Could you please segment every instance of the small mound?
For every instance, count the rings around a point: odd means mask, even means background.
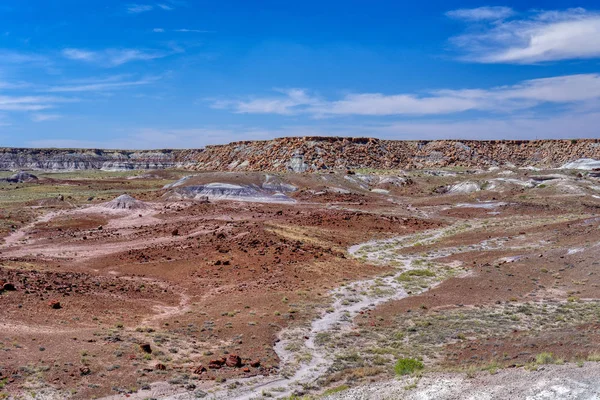
[[[460,183],[448,186],[447,189],[446,193],[454,194],[465,193],[471,193],[482,190],[479,184],[474,182],[468,181],[464,181],[466,182],[460,182]]]
[[[146,203],[138,200],[126,194],[123,194],[113,200],[103,204],[102,207],[104,208],[116,210],[135,210],[146,209],[150,206]]]
[[[5,179],[6,182],[15,183],[26,183],[38,181],[38,179],[35,175],[20,171],[20,172],[17,173]]]

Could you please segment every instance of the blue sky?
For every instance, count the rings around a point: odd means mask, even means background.
[[[112,0],[70,0],[44,1],[3,0],[0,11],[0,146],[42,147],[173,148],[200,147],[209,144],[287,136],[325,135],[366,136],[392,139],[511,139],[600,137],[600,6],[596,2],[532,1],[489,3],[474,1],[431,1],[427,2],[310,0],[218,1],[167,0],[127,2]]]

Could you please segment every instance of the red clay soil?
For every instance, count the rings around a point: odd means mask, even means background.
[[[156,217],[93,212],[66,212],[47,222],[37,224],[24,235],[25,241],[0,250],[0,279],[14,284],[16,291],[4,291],[0,297],[2,320],[0,341],[6,350],[1,372],[8,377],[8,390],[16,390],[38,375],[59,389],[76,389],[75,397],[82,398],[110,394],[113,389],[122,392],[152,381],[174,379],[181,373],[201,372],[200,379],[214,379],[272,373],[279,363],[272,346],[280,329],[293,324],[302,324],[314,317],[314,306],[327,301],[327,292],[345,281],[365,278],[385,272],[386,268],[366,265],[346,258],[344,250],[349,245],[363,239],[404,234],[434,227],[440,224],[407,217],[392,217],[369,212],[334,210],[319,207],[233,203],[196,204],[183,202],[160,205]],[[207,367],[229,353],[239,356],[241,361],[233,366]],[[139,345],[150,343],[153,353],[145,352]]]

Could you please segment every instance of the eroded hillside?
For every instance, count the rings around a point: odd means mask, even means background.
[[[261,141],[247,141],[207,147],[203,149],[134,151],[122,150],[56,149],[20,149],[8,148],[0,149],[0,170],[26,170],[121,170],[182,168],[201,171],[292,171],[299,172],[338,169],[416,169],[420,168],[512,166],[557,167],[574,160],[584,158],[600,158],[600,143],[597,139],[565,140],[509,141],[446,140],[426,141],[399,141],[368,138],[316,137],[295,137]]]

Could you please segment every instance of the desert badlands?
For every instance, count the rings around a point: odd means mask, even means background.
[[[402,142],[339,138],[289,138],[263,142],[243,142],[197,150],[137,152],[92,150],[0,149],[0,177],[0,398],[47,399],[246,399],[267,398],[306,399],[510,399],[597,398],[600,392],[600,273],[600,142],[593,140],[497,142],[456,141]]]

